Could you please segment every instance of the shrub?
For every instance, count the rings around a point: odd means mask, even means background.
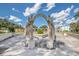
[[[64,30],[63,32],[68,32],[68,30]]]
[[[37,32],[37,34],[43,34],[43,31],[40,29],[38,29]]]

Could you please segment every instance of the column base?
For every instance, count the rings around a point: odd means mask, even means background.
[[[48,40],[47,43],[47,48],[49,49],[53,49],[54,48],[53,45],[53,40]]]
[[[28,48],[35,48],[35,40],[28,40]]]

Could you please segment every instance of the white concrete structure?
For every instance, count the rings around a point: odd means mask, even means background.
[[[28,24],[26,26],[25,33],[26,37],[28,35],[30,38],[30,40],[34,40],[33,39],[33,26],[32,26],[34,22],[35,19],[40,16],[44,18],[45,18],[46,22],[47,20],[48,26],[48,37],[49,37],[47,41],[47,48],[51,48],[49,49],[53,48],[53,43],[55,39],[55,28],[54,27],[52,18],[49,16],[47,16],[43,14],[38,14],[34,16],[29,16],[28,19]],[[34,44],[32,44],[34,47],[35,42]],[[32,41],[28,41],[30,42]],[[28,46],[29,46],[29,45],[28,44]]]

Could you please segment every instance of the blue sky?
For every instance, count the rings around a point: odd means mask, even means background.
[[[79,10],[79,4],[75,3],[77,4],[71,3],[73,4],[69,3],[56,3],[58,4],[52,3],[42,3],[38,4],[32,3],[9,3],[5,4],[7,3],[4,3],[0,4],[0,17],[2,17],[14,22],[16,22],[16,23],[21,25],[24,26],[25,26],[25,25],[27,22],[27,17],[31,15],[40,14],[38,13],[43,13],[47,16],[50,15],[51,16],[55,26],[57,27],[58,26],[69,26],[70,23],[75,21],[74,17],[75,13]],[[47,25],[47,22],[43,19],[45,18],[40,17],[36,18],[36,19],[34,23],[35,25],[39,27],[43,24]]]

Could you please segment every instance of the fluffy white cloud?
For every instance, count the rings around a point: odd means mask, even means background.
[[[75,21],[75,20],[74,16],[73,18],[69,19],[66,20],[66,24],[69,24]]]
[[[61,20],[68,16],[70,14],[64,10],[62,10],[62,11],[54,13],[50,16],[54,17],[56,19]]]
[[[14,8],[11,9],[16,12],[20,12],[20,11]]]
[[[66,9],[67,10],[62,10],[59,12],[53,13],[52,12],[51,17],[58,18],[56,19],[61,20],[67,17],[68,15],[69,17],[70,12],[73,8],[73,4],[71,7]]]
[[[1,19],[5,19],[5,17],[0,16]]]
[[[41,5],[41,3],[37,3],[31,8],[27,7],[25,10],[24,14],[23,12],[24,16],[28,16],[33,13],[35,13],[40,9]]]
[[[78,12],[79,10],[79,8],[75,8],[77,9],[74,9],[74,13]]]
[[[52,17],[55,19],[54,22],[57,23],[57,26],[64,26],[62,25],[66,23],[62,23],[67,20],[67,19],[70,15],[70,13],[74,6],[72,5],[69,9],[69,6],[67,9],[63,10],[59,11],[61,12],[52,13],[51,16]],[[56,24],[55,23],[55,25],[56,25]]]
[[[22,23],[18,23],[18,24],[22,26]]]
[[[43,10],[48,11],[52,8],[55,7],[55,3],[48,3],[46,7],[47,8]]]
[[[13,20],[18,18],[12,15],[11,14],[9,20]]]
[[[15,16],[11,15],[10,16],[9,20],[13,20],[15,22],[21,22],[22,20]]]
[[[15,10],[15,8],[12,8],[12,10]]]
[[[17,18],[19,19],[13,20],[16,22],[21,22],[21,19]]]
[[[76,22],[79,22],[79,16],[76,20],[75,17],[72,18],[67,20],[66,21],[67,25],[68,24]]]

